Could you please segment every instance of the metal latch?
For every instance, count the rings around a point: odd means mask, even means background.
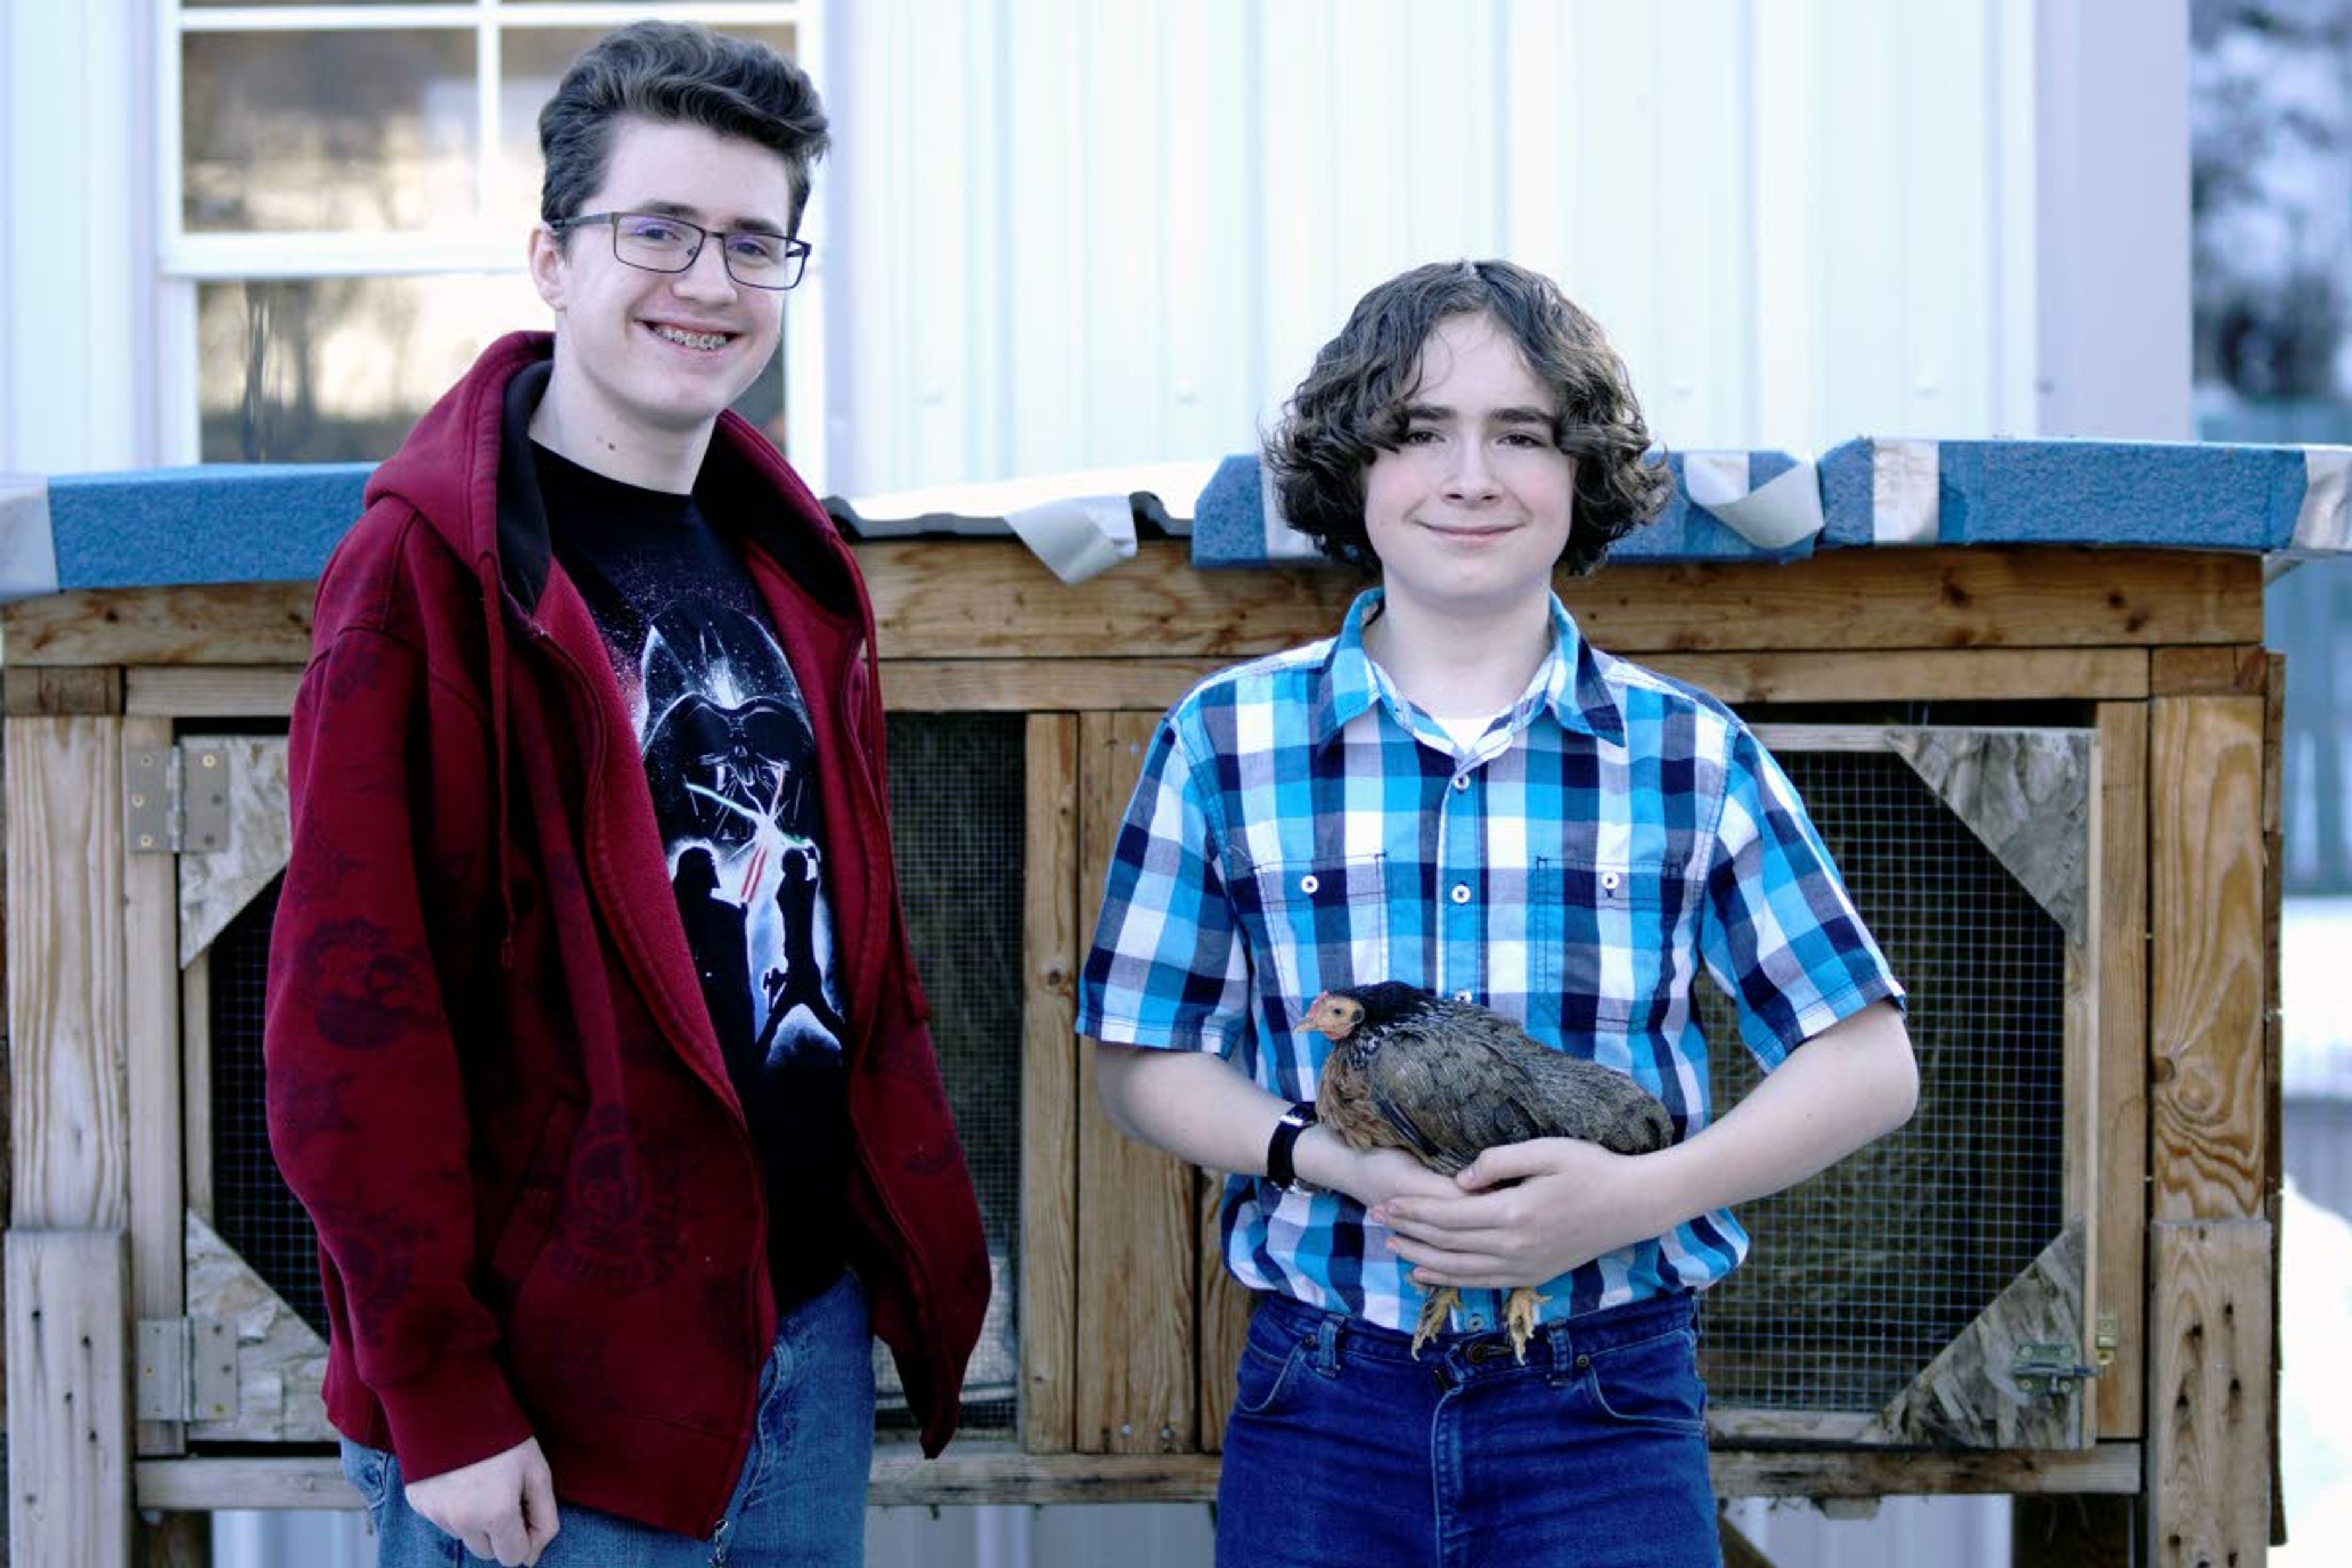
[[[233,1419],[238,1412],[239,1394],[234,1325],[224,1319],[140,1320],[136,1325],[137,1374],[134,1404],[136,1418],[150,1421],[204,1421]]]
[[[2117,1318],[2114,1312],[2104,1312],[2098,1316],[2094,1341],[2095,1359],[2098,1366],[2103,1370],[2113,1363],[2119,1344],[2119,1332]]]
[[[229,837],[229,758],[227,745],[216,741],[189,741],[173,747],[132,748],[126,756],[126,817],[129,850],[135,854],[211,853],[227,848]]]
[[[2052,1342],[2031,1342],[2021,1347],[2010,1368],[2011,1378],[2021,1392],[2030,1395],[2069,1396],[2076,1381],[2099,1376],[2100,1368],[2081,1363],[2073,1346]]]

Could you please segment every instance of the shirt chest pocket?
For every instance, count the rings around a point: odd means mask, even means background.
[[[1533,957],[1531,1011],[1553,1011],[1562,1038],[1658,1027],[1671,1001],[1671,986],[1686,967],[1676,956],[1675,929],[1683,903],[1683,879],[1653,864],[1538,859],[1531,878],[1528,927]]]
[[[1356,858],[1259,866],[1248,881],[1255,903],[1251,944],[1259,985],[1271,988],[1276,1016],[1299,1017],[1318,992],[1391,979],[1385,861],[1381,856]]]

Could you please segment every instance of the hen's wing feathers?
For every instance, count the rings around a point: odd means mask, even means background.
[[[1671,1142],[1671,1121],[1663,1105],[1630,1077],[1585,1059],[1553,1051],[1522,1036],[1451,1027],[1436,1017],[1392,1025],[1372,1061],[1369,1085],[1375,1107],[1425,1163],[1448,1174],[1465,1167],[1486,1148],[1549,1135],[1595,1142],[1622,1153],[1648,1152]]]

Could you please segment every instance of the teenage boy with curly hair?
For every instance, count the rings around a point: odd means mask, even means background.
[[[1705,693],[1594,648],[1551,591],[1555,571],[1585,572],[1660,506],[1666,488],[1623,367],[1595,323],[1538,274],[1492,260],[1421,267],[1372,289],[1318,358],[1265,448],[1284,514],[1333,558],[1378,571],[1334,637],[1214,675],[1177,703],[1157,731],[1121,830],[1079,1003],[1106,1111],[1129,1133],[1229,1176],[1222,1213],[1226,1266],[1257,1296],[1224,1443],[1216,1552],[1220,1564],[1698,1564],[1718,1561],[1693,1306],[1746,1252],[1729,1207],[1801,1181],[1906,1121],[1917,1090],[1900,992],[1785,776],[1735,714]],[[1645,1156],[1553,1138],[1494,1148],[1450,1180],[1395,1150],[1357,1153],[1314,1122],[1312,1095],[1328,1040],[1297,1026],[1319,991],[1396,980],[1501,1009],[1546,1043],[1629,1073],[1669,1107],[1675,1141]],[[1702,962],[1738,1005],[1744,1044],[1769,1071],[1755,1091],[1717,1117],[1689,986]],[[1504,1332],[1503,1293],[1534,1284],[1547,1300],[1524,1365]],[[1415,1359],[1410,1342],[1423,1295],[1448,1285],[1462,1296],[1449,1331]]]

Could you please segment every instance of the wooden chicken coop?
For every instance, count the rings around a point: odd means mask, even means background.
[[[1717,1490],[1832,1500],[1927,1492],[2018,1493],[2020,1563],[2147,1562],[2254,1564],[2274,1534],[2279,666],[2263,648],[2262,586],[2278,542],[2204,539],[2213,502],[2192,494],[2154,542],[1989,538],[1739,560],[1678,546],[1708,520],[1685,509],[1661,544],[1559,587],[1593,641],[1720,693],[1758,724],[1797,781],[1910,993],[1924,1095],[1914,1124],[1817,1183],[1747,1210],[1757,1253],[1703,1310]],[[5,1286],[10,1544],[17,1564],[127,1563],[158,1520],[216,1508],[352,1506],[316,1396],[324,1348],[310,1231],[271,1167],[261,1107],[258,997],[285,830],[284,724],[307,649],[309,581],[153,582],[151,562],[3,606],[11,1203]],[[1197,537],[1147,540],[1125,565],[1068,586],[1011,539],[898,539],[859,545],[880,616],[905,894],[998,1270],[996,1302],[968,1390],[965,1431],[940,1461],[922,1460],[886,1397],[871,1496],[882,1504],[1207,1499],[1245,1305],[1217,1263],[1214,1182],[1111,1131],[1072,1029],[1074,986],[1115,825],[1160,710],[1212,668],[1329,633],[1354,584],[1318,565],[1199,567]],[[250,473],[190,505],[219,526],[267,531],[311,552],[356,511],[357,476]],[[148,476],[136,505],[174,528],[173,476]]]

